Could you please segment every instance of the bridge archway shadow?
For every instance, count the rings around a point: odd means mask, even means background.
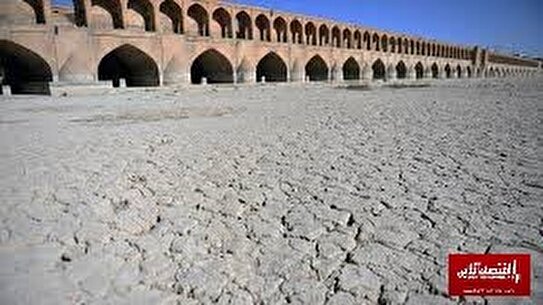
[[[437,64],[435,63],[431,66],[432,78],[436,79],[439,78],[439,69]]]
[[[22,46],[13,42],[4,40],[0,40],[0,78],[2,81],[2,85],[10,85],[12,94],[50,94],[49,83],[52,79],[52,73],[50,68],[46,61],[37,54]]]
[[[342,68],[343,72],[343,79],[346,80],[356,80],[360,79],[360,67],[356,61],[353,57],[349,57],[349,58],[344,64]]]
[[[421,62],[419,62],[415,65],[416,79],[420,79],[424,78],[424,67]]]
[[[305,67],[305,74],[307,78],[308,76],[310,81],[327,81],[328,79],[329,69],[327,65],[323,59],[318,55],[313,56],[308,62]]]
[[[127,87],[150,87],[159,85],[159,75],[158,68],[154,60],[148,55],[134,46],[128,45],[122,45],[104,56],[100,62],[98,68],[98,79],[112,81],[114,87],[120,87],[120,79],[125,79]]]
[[[201,84],[203,76],[207,79],[207,83],[233,83],[233,69],[229,60],[219,52],[213,49],[204,52],[194,60],[191,66],[191,84]]]
[[[384,63],[379,59],[378,59],[373,63],[372,67],[373,73],[373,79],[376,80],[385,80],[386,75],[386,71]]]
[[[267,82],[287,82],[287,66],[281,58],[274,52],[270,52],[265,56],[261,59],[257,66],[257,81],[260,81],[264,76],[266,81]]]
[[[404,62],[402,61],[400,61],[396,66],[396,74],[398,79],[405,79],[407,75],[407,68]]]

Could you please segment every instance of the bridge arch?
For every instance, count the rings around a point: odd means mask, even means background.
[[[433,63],[433,65],[431,67],[432,78],[436,79],[439,78],[439,68],[437,64],[438,63]]]
[[[91,26],[97,28],[112,29],[120,29],[124,28],[124,25],[122,13],[121,4],[119,0],[91,0]]]
[[[338,26],[334,26],[332,29],[332,43],[334,47],[340,48],[341,46],[341,32]]]
[[[360,31],[359,30],[355,30],[354,35],[354,47],[357,49],[362,49],[362,36]]]
[[[35,24],[44,24],[46,23],[44,10],[43,0],[20,0],[21,4],[28,6],[26,8],[22,8],[22,10],[28,10],[31,15],[32,13],[32,23]],[[26,12],[23,12],[23,15],[26,15]]]
[[[363,35],[363,40],[365,45],[365,49],[368,51],[372,50],[371,49],[371,36],[369,32],[367,31],[365,31]]]
[[[127,26],[138,27],[142,26],[145,31],[155,31],[154,8],[152,4],[147,0],[129,0],[127,4],[129,20],[127,20]],[[139,16],[143,21],[143,25],[139,25],[138,18]]]
[[[207,83],[234,83],[234,78],[233,67],[229,59],[217,50],[213,49],[210,49],[205,51],[195,58],[192,63],[190,72],[192,84],[201,84],[203,76],[207,79]]]
[[[310,81],[328,81],[329,70],[328,66],[324,60],[320,55],[315,55],[308,61],[305,67],[305,73],[306,77],[308,77]]]
[[[255,20],[255,24],[259,31],[259,37],[261,41],[271,41],[271,32],[270,30],[271,28],[269,19],[264,15],[263,14],[259,14],[256,18]]]
[[[124,44],[111,51],[100,60],[98,67],[98,79],[112,81],[114,87],[120,87],[120,79],[125,79],[127,87],[158,86],[160,81],[158,66],[153,58],[141,50],[129,44]]]
[[[317,30],[315,26],[312,22],[308,22],[305,26],[306,44],[309,45],[317,45]]]
[[[288,38],[288,33],[286,20],[279,16],[274,20],[273,27],[275,31],[276,35],[276,41],[286,43]]]
[[[257,75],[257,81],[260,81],[264,76],[266,81],[267,82],[287,82],[287,66],[284,61],[279,55],[274,52],[270,52],[262,58],[257,65],[256,71]]]
[[[378,34],[376,33],[374,33],[372,38],[373,48],[374,51],[380,51],[380,38]]]
[[[459,65],[457,65],[456,70],[456,77],[458,78],[462,78],[462,67]]]
[[[398,79],[405,79],[407,76],[407,68],[404,62],[400,60],[396,66],[396,75]]]
[[[388,50],[388,37],[385,33],[381,38],[381,49],[383,52],[387,52]]]
[[[414,70],[415,68],[416,79],[420,79],[424,78],[424,67],[423,65],[420,61],[415,65]]]
[[[290,26],[292,38],[292,43],[297,44],[303,44],[303,28],[301,22],[296,19],[295,19],[291,21]]]
[[[252,40],[253,38],[253,34],[252,21],[249,15],[244,11],[241,11],[236,14],[236,21],[237,25],[236,32],[236,38],[239,39],[243,39]]]
[[[321,46],[325,46],[329,44],[330,42],[330,32],[328,27],[324,24],[322,24],[319,28],[319,45]]]
[[[194,22],[193,27],[191,31],[201,36],[209,36],[209,15],[206,9],[198,3],[194,3],[188,8],[187,13],[188,17]]]
[[[386,69],[384,64],[382,60],[380,59],[376,59],[372,65],[373,77],[374,80],[385,80],[386,76]]]
[[[342,67],[343,77],[344,80],[356,80],[360,79],[360,66],[356,60],[352,57],[349,57],[345,62]]]
[[[232,19],[228,11],[221,7],[220,7],[216,9],[215,10],[212,15],[212,19],[218,24],[221,30],[221,37],[224,38],[232,38]]]
[[[51,69],[49,65],[41,56],[27,48],[13,42],[5,40],[0,40],[0,73],[2,84],[10,86],[13,94],[50,94],[49,83],[53,80]]]
[[[352,48],[352,35],[351,31],[347,28],[346,27],[343,31],[343,39],[342,43],[345,48]]]
[[[447,78],[451,78],[452,74],[451,68],[449,64],[446,64],[445,68],[444,69],[445,73],[445,77]]]
[[[172,32],[176,34],[183,34],[183,24],[182,15],[183,15],[181,7],[173,0],[165,0],[159,5],[159,10],[161,14],[160,22],[162,30],[165,32]]]

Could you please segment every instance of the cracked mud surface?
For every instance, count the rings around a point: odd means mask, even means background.
[[[0,297],[3,304],[387,304],[543,304],[543,81],[539,79],[505,79],[497,80],[449,81],[431,87],[356,91],[317,86],[198,89],[175,92],[162,91],[89,97],[14,97],[0,99],[0,189]],[[507,300],[477,298],[466,300],[447,297],[447,254],[453,252],[497,253],[509,251],[532,254],[532,299]]]

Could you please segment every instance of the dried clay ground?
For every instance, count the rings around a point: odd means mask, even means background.
[[[172,90],[143,90],[84,97],[0,97],[0,304],[329,304],[543,304],[543,79],[503,79],[437,82],[430,87],[350,90],[321,85],[292,86],[206,87]],[[447,254],[455,252],[495,253],[506,252],[531,253],[532,265],[532,297],[519,299],[474,298],[462,299],[447,297]]]

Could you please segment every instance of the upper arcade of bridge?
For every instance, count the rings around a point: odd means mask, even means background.
[[[96,31],[121,30],[184,35],[188,37],[209,37],[231,39],[252,40],[266,42],[360,50],[470,60],[474,60],[476,47],[456,45],[439,41],[376,29],[319,18],[214,0],[73,0],[72,8],[52,6],[51,0],[9,0],[0,3],[0,24],[21,25],[36,25],[74,26],[92,29]],[[538,62],[528,59],[504,55],[494,56],[490,53],[490,58],[496,58],[502,63],[532,67],[538,67]]]

